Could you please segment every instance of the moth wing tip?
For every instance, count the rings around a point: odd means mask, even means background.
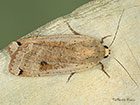
[[[16,41],[11,42],[8,46],[8,51],[11,57],[12,57],[13,53],[14,54],[18,47],[18,45]]]

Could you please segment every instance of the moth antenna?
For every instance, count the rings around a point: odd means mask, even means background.
[[[122,13],[119,19],[118,23],[114,37],[110,45],[109,44],[109,49],[111,47],[115,40],[118,33],[118,32],[120,25],[121,20],[125,9],[123,9]]]
[[[125,38],[124,39],[124,40],[126,44],[132,55],[135,61],[136,62],[139,69],[140,71],[140,65],[139,65],[135,56],[133,52],[130,47]]]
[[[120,61],[115,58],[116,57],[111,56],[113,59],[117,61],[126,72],[134,83],[135,83],[136,86],[139,87],[137,83],[132,77],[125,67],[124,67]]]

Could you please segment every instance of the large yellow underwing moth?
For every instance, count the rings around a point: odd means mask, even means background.
[[[105,72],[103,64],[101,62],[102,59],[107,57],[110,53],[110,51],[107,46],[102,45],[104,39],[110,36],[110,35],[103,37],[101,41],[99,41],[94,38],[89,36],[81,35],[72,29],[70,25],[66,22],[71,31],[76,35],[61,35],[41,36],[33,36],[28,38],[24,38],[13,42],[8,46],[8,50],[11,57],[11,61],[9,65],[9,72],[17,76],[29,77],[33,77],[46,76],[51,75],[64,74],[68,73],[71,74],[68,79],[69,81],[70,79],[74,73],[90,69],[91,68],[98,64],[101,64],[102,70],[109,78],[110,76],[106,73],[108,72]],[[124,11],[124,9],[119,20],[115,35],[113,40],[109,47],[113,44],[114,41],[118,31],[121,18]],[[119,63],[120,63],[122,67],[126,70],[122,64],[116,59],[115,60]],[[129,75],[134,82],[136,83],[130,75]]]
[[[98,64],[104,58],[105,54],[107,51],[105,53],[106,48],[104,48],[100,42],[95,39],[91,37],[80,35],[54,35],[50,36],[41,36],[33,37],[25,39],[17,40],[17,42],[12,42],[9,46],[9,50],[11,58],[10,68],[10,72],[15,75],[20,76],[41,76],[52,75],[68,73],[79,72],[90,68]],[[19,43],[23,45],[19,46],[16,51],[12,50],[12,48],[19,45]]]

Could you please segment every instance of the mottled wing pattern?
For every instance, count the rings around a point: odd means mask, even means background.
[[[18,48],[13,55],[10,65],[10,72],[15,75],[24,76],[41,76],[52,75],[69,73],[82,71],[90,68],[94,66],[100,62],[104,55],[104,49],[102,45],[96,40],[94,38],[80,35],[58,35],[54,36],[49,36],[45,38],[40,37],[40,39],[44,39],[43,40],[39,40],[38,38],[34,40],[33,39],[29,41],[29,38],[27,42],[26,38],[23,45]],[[18,40],[20,42],[21,42],[25,39],[22,39],[22,41]]]

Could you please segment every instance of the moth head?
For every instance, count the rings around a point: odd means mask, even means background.
[[[105,50],[105,54],[104,58],[106,58],[110,55],[111,51],[112,50],[109,50],[108,46],[104,45]]]

